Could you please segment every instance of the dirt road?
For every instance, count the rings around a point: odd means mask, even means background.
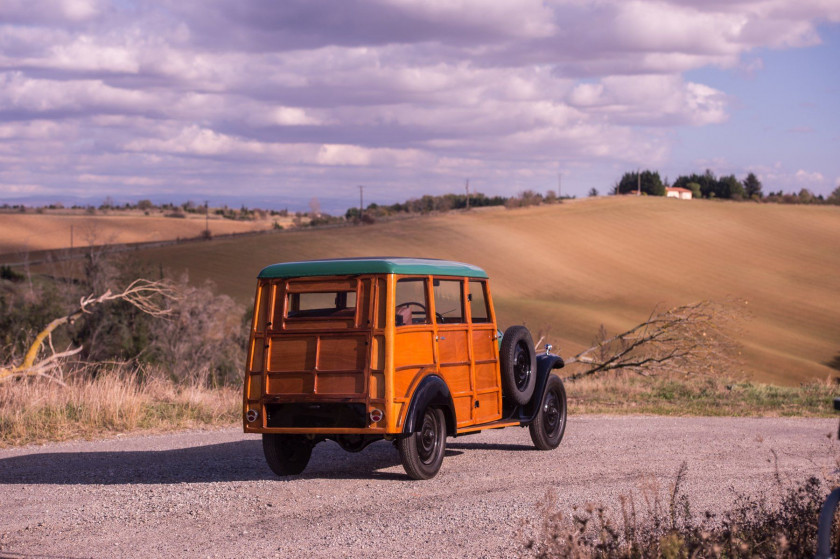
[[[406,479],[392,444],[379,442],[356,454],[346,453],[333,443],[318,444],[306,473],[297,478],[276,479],[264,463],[259,439],[233,430],[187,433],[62,444],[0,451],[0,557],[238,557],[509,557],[517,555],[525,538],[524,522],[536,515],[536,506],[550,488],[556,490],[562,511],[589,502],[617,505],[619,494],[640,496],[640,488],[655,481],[665,493],[682,461],[687,461],[688,473],[684,486],[696,514],[730,505],[736,493],[773,489],[776,468],[772,450],[777,454],[781,477],[795,481],[833,471],[837,454],[836,420],[630,417],[570,417],[566,438],[555,452],[534,451],[526,430],[513,428],[450,440],[441,473],[433,481],[417,482]]]

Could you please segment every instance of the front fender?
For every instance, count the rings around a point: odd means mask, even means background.
[[[527,418],[526,422],[531,422],[535,418],[542,400],[548,380],[552,370],[562,368],[566,365],[561,356],[547,353],[537,355],[537,375],[534,393],[530,401],[525,407],[524,411]]]
[[[435,374],[431,374],[422,379],[413,396],[407,410],[403,433],[415,433],[418,429],[418,423],[427,407],[431,406],[439,407],[443,410],[446,420],[447,436],[455,436],[456,432],[455,410],[450,391],[445,381],[439,376]]]

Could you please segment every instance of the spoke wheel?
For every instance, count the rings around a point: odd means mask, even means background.
[[[500,351],[500,363],[504,395],[517,404],[524,405],[530,401],[533,395],[536,383],[536,358],[534,346],[530,333],[525,326],[510,326],[503,335]]]
[[[445,451],[446,427],[443,411],[438,408],[427,408],[424,412],[419,431],[398,439],[397,444],[402,464],[409,477],[420,480],[430,479],[437,474],[441,466]]]
[[[567,414],[566,405],[566,396],[563,384],[558,376],[550,375],[542,400],[541,405],[536,417],[529,427],[531,438],[535,446],[541,450],[552,450],[560,444],[564,434]]]

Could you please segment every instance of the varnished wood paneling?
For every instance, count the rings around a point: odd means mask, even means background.
[[[383,371],[385,366],[385,337],[381,335],[372,336],[371,343],[371,357],[370,368],[374,371]]]
[[[370,378],[369,395],[371,399],[385,399],[385,378],[383,373],[371,373]]]
[[[247,397],[250,400],[258,400],[261,396],[261,391],[262,377],[261,373],[256,375],[248,375],[247,380],[248,378]]]
[[[457,394],[466,393],[471,393],[472,389],[470,381],[470,371],[468,365],[460,365],[456,366],[440,366],[441,375],[446,382],[453,397]]]
[[[394,365],[395,369],[408,366],[419,366],[432,364],[434,362],[433,349],[433,335],[430,329],[419,331],[405,331],[398,328],[395,338],[395,346]]]
[[[271,284],[265,281],[260,281],[255,299],[255,318],[254,329],[258,332],[264,332],[266,323],[268,319],[270,307],[270,294]]]
[[[289,331],[322,330],[329,330],[334,329],[338,330],[351,329],[355,327],[355,322],[353,318],[343,319],[335,319],[331,318],[327,319],[319,318],[317,319],[287,319],[285,323],[285,329]]]
[[[359,395],[363,395],[365,387],[364,378],[364,373],[360,372],[358,373],[318,373],[316,380],[316,393],[320,395],[336,394]]]
[[[384,278],[376,278],[376,290],[377,288],[376,297],[376,319],[374,327],[378,329],[385,328],[386,324],[387,299],[386,282]]]
[[[415,379],[421,368],[413,368],[411,369],[406,369],[394,372],[393,390],[394,398],[405,398],[409,396],[409,391],[414,383]]]
[[[497,345],[497,340],[495,340],[496,330],[474,330],[472,334],[474,357],[475,361],[486,361],[495,359],[495,348]]]
[[[360,370],[364,369],[367,346],[365,338],[361,336],[355,337],[335,337],[323,336],[320,340],[320,347],[317,367],[319,371],[337,371]]]
[[[479,406],[475,409],[476,423],[482,423],[496,420],[501,417],[501,411],[499,408],[498,397],[498,393],[493,393],[479,394],[475,397],[479,404]]]
[[[265,339],[261,337],[255,337],[252,343],[252,350],[250,353],[250,357],[249,370],[252,372],[262,372],[264,362]]]
[[[485,364],[476,364],[475,368],[476,376],[476,389],[479,390],[499,387],[500,380],[497,365],[494,363],[489,363]]]
[[[288,292],[292,293],[315,292],[346,291],[356,291],[357,279],[329,280],[304,280],[290,280],[288,286]]]
[[[316,340],[315,336],[299,337],[278,337],[271,338],[269,352],[269,371],[304,371],[313,370],[315,366]]]
[[[267,393],[273,395],[296,394],[312,394],[314,391],[314,375],[306,373],[282,373],[280,374],[270,374],[268,381],[268,389]]]
[[[359,300],[358,311],[358,326],[363,327],[370,328],[372,324],[372,318],[373,306],[371,294],[371,278],[366,278],[360,281],[361,287],[361,291],[357,299]]]
[[[453,403],[455,408],[456,418],[456,423],[459,427],[473,424],[474,422],[471,415],[473,403],[472,405],[473,400],[471,395],[465,395],[467,396],[453,397]]]
[[[438,336],[439,339],[438,344],[439,358],[441,366],[451,363],[469,363],[468,338],[468,334],[466,330],[441,330]],[[469,376],[468,370],[466,375]]]

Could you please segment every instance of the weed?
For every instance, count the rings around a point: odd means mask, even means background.
[[[680,489],[687,472],[685,462],[680,466],[670,491],[664,499],[660,491],[651,491],[651,485],[642,488],[644,507],[641,513],[634,497],[620,496],[621,528],[607,515],[603,506],[588,505],[584,510],[567,517],[557,510],[557,496],[551,492],[540,506],[540,518],[535,535],[527,539],[522,555],[545,559],[564,558],[585,559],[589,558],[652,559],[693,558],[742,558],[763,557],[810,558],[815,554],[818,516],[827,490],[818,478],[812,476],[799,484],[785,485],[777,478],[777,500],[772,500],[763,494],[756,496],[740,495],[731,509],[718,515],[707,511],[699,520],[692,515],[689,499]],[[836,518],[834,533],[838,534]],[[834,550],[839,548],[835,539]]]

